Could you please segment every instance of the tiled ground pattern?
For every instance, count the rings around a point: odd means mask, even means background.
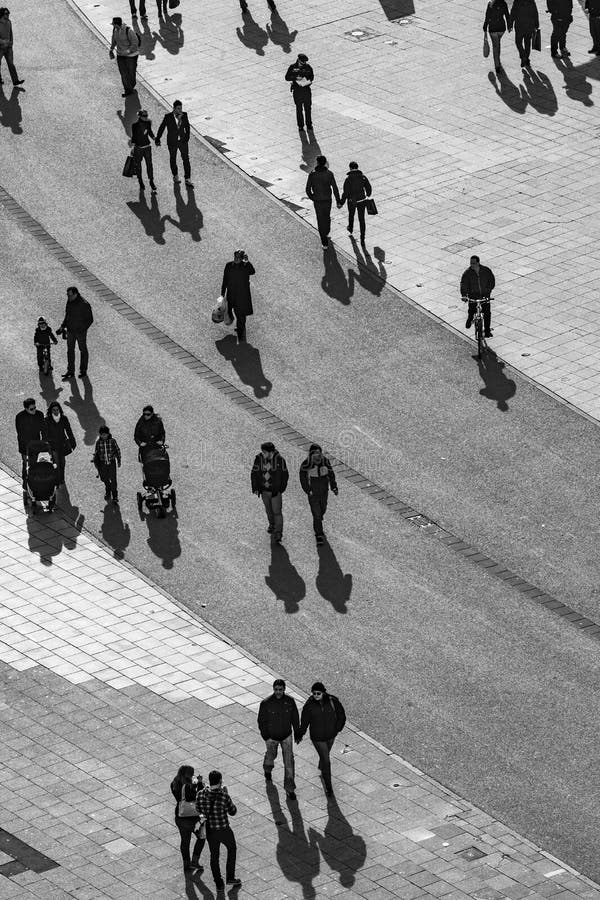
[[[319,152],[325,152],[341,183],[349,160],[356,158],[372,180],[381,215],[369,221],[368,245],[384,249],[384,263],[372,252],[361,257],[366,266],[452,326],[464,331],[464,308],[458,299],[458,277],[475,251],[497,271],[494,348],[508,362],[592,416],[600,418],[600,312],[596,298],[600,263],[595,252],[594,218],[600,197],[600,176],[595,165],[598,140],[597,102],[600,61],[587,55],[590,43],[586,18],[577,3],[569,36],[572,59],[554,62],[548,54],[549,20],[541,1],[543,53],[533,54],[534,72],[523,76],[512,38],[505,38],[502,52],[507,76],[499,83],[481,52],[483,6],[462,0],[413,0],[390,2],[382,0],[282,0],[272,13],[264,0],[250,1],[251,17],[242,22],[237,0],[183,0],[175,16],[159,25],[153,3],[149,2],[150,22],[145,28],[139,71],[166,101],[181,97],[197,130],[311,222],[315,220],[304,192],[306,176]],[[303,50],[315,67],[314,108],[315,135],[300,142],[284,69]],[[123,14],[123,0],[77,0],[77,5],[101,33],[108,35],[111,14]],[[344,213],[334,217],[333,237],[350,251]]]
[[[304,742],[297,755],[299,805],[287,804],[278,767],[273,787],[266,791],[261,769],[263,746],[254,727],[257,703],[269,690],[273,675],[158,591],[58,515],[25,519],[18,482],[0,469],[0,827],[59,865],[44,872],[12,865],[9,853],[0,854],[9,877],[0,874],[0,898],[39,898],[43,900],[134,900],[215,897],[209,873],[184,882],[167,784],[181,762],[190,762],[203,772],[220,767],[240,811],[234,822],[240,848],[239,871],[247,900],[326,897],[473,900],[600,899],[599,888],[348,726],[334,748],[335,798],[327,802],[318,779],[311,745]],[[471,847],[480,849],[477,860],[460,854]]]

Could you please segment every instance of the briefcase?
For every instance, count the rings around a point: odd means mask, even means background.
[[[378,210],[374,198],[369,197],[366,201],[366,211],[368,215],[378,215]]]

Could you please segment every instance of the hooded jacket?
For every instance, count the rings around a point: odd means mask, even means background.
[[[59,329],[59,333],[65,330],[76,334],[84,332],[90,327],[93,322],[93,314],[90,304],[79,293],[75,298],[67,300],[64,319]]]
[[[60,405],[55,401],[48,410],[45,420],[45,427],[46,439],[50,444],[55,452],[65,456],[71,453],[76,447],[76,442],[68,419],[62,410]],[[58,421],[54,420],[51,414],[51,408],[58,408],[60,412],[60,417]]]
[[[289,474],[285,460],[276,450],[271,460],[271,483],[269,489],[273,496],[284,493],[288,484]],[[251,473],[251,485],[253,493],[262,492],[267,489],[265,485],[264,475],[265,463],[266,461],[261,451],[255,458]]]
[[[37,409],[33,415],[24,409],[16,415],[15,424],[17,435],[19,453],[26,454],[28,444],[33,441],[45,440],[45,418],[43,412]]]
[[[147,444],[164,443],[165,439],[165,429],[161,417],[154,413],[147,421],[142,414],[135,427],[134,434],[134,441],[139,447],[142,443]]]
[[[339,191],[334,174],[325,166],[321,166],[317,165],[313,171],[309,174],[306,185],[306,193],[309,199],[316,203],[320,203],[331,202],[332,196],[332,191],[337,203],[341,202]]]
[[[360,169],[351,169],[346,176],[343,187],[343,191],[341,201],[342,205],[346,200],[356,203],[363,201],[372,194],[372,190],[370,182]]]
[[[335,492],[337,492],[337,484],[334,471],[329,460],[321,452],[321,461],[319,465],[313,462],[313,454],[309,452],[309,456],[301,463],[299,475],[301,486],[306,494],[314,494],[320,496],[327,495],[329,487]]]
[[[333,739],[344,728],[346,720],[345,710],[338,698],[326,692],[320,701],[310,696],[304,705],[301,716],[300,737],[303,737],[308,729],[312,741],[324,741]]]
[[[264,740],[272,739],[278,741],[285,740],[293,731],[295,739],[299,736],[300,727],[299,714],[295,700],[285,693],[280,699],[274,693],[260,703],[257,722],[261,735]]]

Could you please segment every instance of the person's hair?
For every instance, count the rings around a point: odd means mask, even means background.
[[[147,412],[154,413],[154,410],[152,405],[146,405],[143,409],[143,413]]]
[[[189,765],[182,765],[179,769],[176,776],[176,781],[183,782],[187,780],[191,780],[194,774],[194,767]]]
[[[121,17],[115,16],[117,17],[113,17],[112,22],[113,26],[114,25],[122,26],[123,22]]]
[[[475,260],[478,264],[480,261],[480,260],[479,256],[476,255],[472,255],[470,258],[471,261]]]
[[[4,16],[6,14],[10,13],[10,12],[9,8],[3,7],[1,8],[0,9],[0,18]]]
[[[73,292],[77,295],[79,295],[79,291],[77,287],[75,286],[70,286],[67,288],[67,292]]]
[[[243,259],[245,256],[245,250],[241,248],[240,249],[236,249],[234,252],[234,259]]]
[[[178,100],[175,100],[173,103],[173,108],[177,106],[183,106],[182,101]]]
[[[137,113],[138,117],[146,117],[149,115],[148,114],[147,110],[143,109],[139,109]]]
[[[209,774],[209,785],[214,786],[218,785],[222,780],[222,774],[216,770],[212,770]]]
[[[312,685],[311,692],[311,693],[315,691],[321,691],[322,693],[326,693],[326,689],[323,683],[321,682],[316,682]]]
[[[284,680],[282,679],[276,679],[273,683],[273,688],[280,686],[281,687],[285,688],[286,684]]]
[[[320,155],[316,157],[316,164],[319,165],[325,165],[327,164],[327,160],[325,156],[321,155]]]
[[[263,442],[261,445],[261,450],[268,452],[274,452],[275,450],[275,445],[271,442]]]
[[[32,397],[28,397],[30,398],[26,398],[23,402],[23,407],[26,408],[30,405],[35,404],[36,400]]]
[[[103,425],[99,427],[99,434],[109,434],[110,430],[108,426],[104,425]]]
[[[351,161],[349,164],[349,168],[352,169],[358,169],[359,167],[358,163],[354,161]]]
[[[48,409],[48,415],[51,415],[53,409],[58,409],[59,412],[62,416],[62,409],[60,403],[57,401],[53,401],[49,404]]]

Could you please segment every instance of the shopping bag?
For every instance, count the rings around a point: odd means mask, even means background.
[[[541,52],[541,32],[539,27],[534,34],[532,42],[532,49]]]
[[[483,50],[483,54],[484,58],[488,58],[490,54],[490,44],[488,38],[487,33],[484,33]]]
[[[219,297],[218,301],[213,310],[211,315],[213,323],[218,324],[223,323],[227,307],[226,301],[223,297]]]
[[[366,210],[367,214],[372,216],[378,214],[378,210],[374,199],[370,197],[366,201]]]
[[[180,0],[169,0],[169,9],[174,9],[180,5]]]
[[[123,169],[122,173],[124,177],[134,177],[136,174],[136,164],[132,153],[126,159]]]

